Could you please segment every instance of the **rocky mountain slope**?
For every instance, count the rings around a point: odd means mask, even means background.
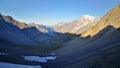
[[[45,25],[40,24],[39,26],[39,24],[32,23],[28,24],[27,28],[28,27],[36,27],[40,32],[45,33],[49,33],[53,32],[53,28],[50,27]]]
[[[54,30],[58,32],[67,33],[73,33],[78,34],[82,33],[86,31],[91,27],[95,25],[99,20],[100,18],[88,15],[84,15],[82,16],[78,19],[68,23],[64,23],[63,21],[63,23],[59,23],[53,26]]]
[[[11,17],[12,16],[8,16],[2,15],[0,12],[0,17],[7,22],[13,24],[21,29],[27,28],[30,27],[36,27],[40,32],[47,33],[52,33],[53,31],[54,30],[50,27],[45,25],[41,25],[33,23],[27,24],[23,22],[18,21]]]
[[[11,40],[10,42],[12,41],[15,45],[15,43],[20,42],[17,44],[21,44],[20,45],[24,42],[23,41],[27,43],[26,37],[27,38],[30,40],[31,40],[29,44],[30,46],[30,44],[33,45],[32,43],[34,40],[34,43],[37,43],[39,45],[44,42],[44,43],[50,40],[50,38],[53,38],[50,36],[54,36],[54,32],[52,28],[49,27],[44,25],[34,24],[27,24],[20,22],[16,20],[10,16],[7,16],[0,14],[1,23],[0,21],[1,25],[1,36],[2,34],[1,38],[6,40],[7,43],[7,40]],[[7,34],[7,30],[9,32],[10,36],[8,34],[8,38],[6,34]],[[11,39],[11,34],[12,36],[13,37],[14,35],[14,38],[12,38]],[[2,28],[3,26],[4,28],[5,29]],[[14,40],[13,42],[12,40],[13,40]],[[5,38],[2,38],[3,37]],[[16,37],[16,40],[15,38]],[[20,40],[17,40],[18,39]],[[22,40],[23,39],[25,40]]]
[[[50,40],[51,36],[50,38],[49,35],[45,33],[41,32],[35,27],[29,27],[22,29],[23,34],[24,33],[29,37],[35,41],[39,43],[39,44],[44,42]]]
[[[20,28],[24,28],[28,25],[22,22],[20,22],[14,19],[10,16],[8,16],[2,15],[0,12],[0,17],[4,20],[9,23],[11,23],[19,27]]]
[[[99,22],[87,31],[81,35],[84,37],[89,35],[92,36],[93,36],[103,29],[104,28],[109,25],[111,25],[115,27],[116,28],[120,27],[120,22],[119,24],[120,20],[119,17],[120,19],[120,13],[119,15],[120,11],[120,5],[117,5],[117,6],[110,10],[107,14],[103,16]]]
[[[1,39],[0,43],[1,42],[5,41],[4,42],[6,41],[11,43],[15,45],[37,45],[35,42],[28,37],[16,26],[11,23],[13,21],[11,20],[10,19],[11,22],[5,20],[5,16],[1,15],[0,16],[0,41]]]

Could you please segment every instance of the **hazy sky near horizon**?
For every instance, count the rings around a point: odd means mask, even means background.
[[[120,3],[120,0],[0,0],[0,12],[5,15],[9,15],[18,20],[24,22],[28,23],[32,23],[34,22],[38,24],[42,24],[51,25],[56,24],[60,22],[66,22],[74,20],[79,18],[80,16],[85,15],[99,16],[103,16],[104,14],[115,6]]]

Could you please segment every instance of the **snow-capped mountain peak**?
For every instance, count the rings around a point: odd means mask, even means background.
[[[80,17],[81,18],[77,20],[82,22],[79,23],[83,22],[85,24],[86,23],[93,22],[94,21],[96,17],[88,15],[84,15]]]
[[[65,32],[72,33],[81,33],[85,31],[97,23],[98,20],[99,22],[99,19],[97,17],[89,15],[84,15],[82,16],[78,19],[71,22],[64,23],[60,23],[56,25],[53,27],[55,31],[65,33]]]
[[[88,15],[84,15],[80,17],[82,18],[89,19],[93,19],[97,17],[89,15]]]

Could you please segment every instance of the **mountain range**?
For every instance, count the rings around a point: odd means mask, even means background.
[[[0,52],[4,52],[9,54],[7,55],[0,55],[0,61],[5,62],[9,62],[19,64],[33,65],[37,65],[41,64],[43,68],[119,68],[120,66],[120,19],[120,4],[116,6],[108,12],[102,17],[96,17],[88,15],[84,15],[82,16],[78,19],[70,22],[64,23],[59,23],[53,26],[48,26],[36,24],[32,23],[33,24],[26,24],[22,22],[20,22],[16,20],[10,16],[7,16],[0,14]],[[53,61],[50,61],[46,63],[41,63],[29,61],[29,62],[25,60],[20,56],[28,55],[47,56],[53,55],[54,52],[56,57],[57,55],[57,59]]]
[[[13,44],[11,45],[19,45],[23,46],[27,45],[32,46],[32,45],[39,46],[37,45],[42,46],[44,46],[45,50],[46,48],[51,49],[50,47],[54,48],[55,47],[60,46],[63,42],[71,40],[69,39],[72,37],[77,35],[67,34],[66,32],[66,34],[55,32],[53,28],[49,26],[41,25],[32,23],[28,24],[23,23],[16,20],[10,16],[6,16],[1,14],[0,16],[1,26],[0,24],[1,28],[0,30],[1,34],[0,32],[0,38],[2,42],[1,43],[4,41],[4,42],[9,42]],[[71,37],[69,37],[70,35]],[[7,43],[3,43],[5,44]]]
[[[66,22],[59,23],[53,26],[54,30],[57,32],[67,33],[80,34],[88,30],[89,28],[95,26],[93,25],[97,25],[95,24],[101,19],[98,17],[96,17],[88,15],[84,15],[82,16],[78,19],[70,22],[64,23]]]

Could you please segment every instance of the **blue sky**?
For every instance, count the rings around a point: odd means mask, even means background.
[[[51,25],[61,22],[66,22],[74,20],[79,18],[80,16],[84,15],[88,14],[86,15],[98,16],[102,16],[108,11],[112,8],[119,3],[120,3],[120,0],[0,0],[0,12],[5,15],[9,15],[18,20],[23,22],[30,23],[34,22],[40,24],[44,24]]]

